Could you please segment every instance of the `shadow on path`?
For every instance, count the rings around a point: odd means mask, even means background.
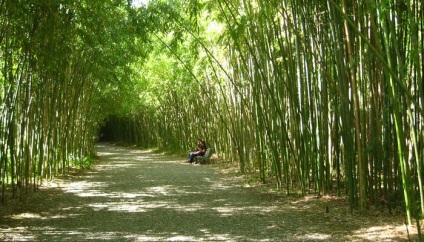
[[[350,222],[349,218],[331,217],[322,211],[317,211],[306,199],[295,202],[285,202],[285,197],[277,194],[265,194],[242,186],[240,181],[231,176],[220,173],[213,167],[185,164],[176,158],[133,149],[118,147],[100,142],[97,146],[98,155],[102,158],[92,169],[79,176],[73,176],[55,180],[50,187],[42,189],[15,206],[10,214],[0,214],[0,240],[19,241],[81,241],[86,240],[99,241],[103,240],[122,241],[265,241],[365,241],[369,240],[392,241],[406,239],[399,237],[381,237],[379,230],[394,230],[396,226],[368,228]]]

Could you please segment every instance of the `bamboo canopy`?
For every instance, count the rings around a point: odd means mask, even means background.
[[[236,163],[245,176],[276,184],[276,188],[288,194],[292,193],[347,196],[351,209],[363,211],[377,207],[390,210],[401,205],[405,209],[409,224],[424,217],[423,175],[424,171],[424,109],[424,62],[424,12],[422,2],[413,0],[371,1],[303,1],[214,0],[150,1],[138,7],[127,1],[39,1],[30,4],[23,1],[0,0],[0,104],[0,172],[3,195],[8,183],[15,191],[38,185],[42,179],[49,179],[74,167],[84,168],[89,165],[94,152],[95,137],[101,132],[103,138],[148,147],[157,147],[182,153],[191,148],[195,139],[202,137],[222,161]]]

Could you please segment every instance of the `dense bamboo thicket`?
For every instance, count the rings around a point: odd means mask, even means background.
[[[202,138],[216,150],[216,154],[225,161],[237,163],[244,174],[262,181],[275,183],[277,188],[286,192],[346,195],[352,208],[362,211],[375,207],[391,209],[403,206],[410,224],[424,216],[423,174],[424,170],[424,109],[423,49],[424,11],[421,1],[409,0],[372,1],[333,1],[186,0],[152,1],[139,8],[130,7],[132,1],[94,0],[41,0],[30,3],[18,0],[0,0],[0,174],[3,194],[10,183],[14,196],[18,188],[36,187],[42,178],[49,178],[72,167],[85,167],[93,153],[94,138],[106,118],[101,134],[103,138],[137,144],[143,147],[158,147],[183,153],[191,149],[196,138]]]
[[[274,181],[278,188],[290,193],[295,190],[304,194],[311,193],[347,195],[352,209],[357,208],[363,211],[375,206],[391,209],[401,205],[406,209],[409,220],[422,217],[424,213],[423,174],[424,170],[423,113],[424,86],[423,71],[423,6],[421,1],[345,1],[305,1],[301,0],[281,1],[220,0],[216,1],[151,1],[148,7],[153,15],[164,21],[162,30],[153,35],[154,44],[150,59],[145,63],[139,83],[140,104],[127,119],[111,119],[109,123],[115,133],[111,137],[132,142],[146,147],[153,146],[184,151],[190,148],[194,139],[198,137],[205,139],[209,146],[215,147],[218,155],[225,160],[237,162],[242,172],[257,175],[263,182]]]
[[[128,43],[130,39],[129,28],[126,22],[129,18],[126,10],[129,6],[111,1],[34,1],[0,0],[0,154],[0,182],[2,186],[1,198],[4,200],[6,188],[11,187],[12,195],[16,195],[18,190],[22,192],[31,187],[36,188],[42,179],[65,173],[72,167],[84,168],[90,165],[91,158],[94,153],[94,141],[99,125],[108,111],[100,112],[102,106],[113,105],[115,96],[126,92],[119,90],[129,77],[128,65],[134,58],[134,52]]]

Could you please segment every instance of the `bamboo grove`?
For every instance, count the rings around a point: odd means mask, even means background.
[[[399,206],[404,206],[410,224],[413,218],[422,218],[424,213],[423,174],[423,97],[424,82],[423,75],[423,4],[419,1],[308,1],[298,0],[284,1],[218,0],[214,1],[152,1],[147,5],[151,13],[163,21],[162,27],[151,36],[154,43],[150,57],[143,66],[138,86],[140,100],[137,108],[125,117],[110,117],[106,130],[109,138],[137,144],[144,147],[158,147],[182,151],[190,149],[195,138],[203,138],[216,149],[217,155],[224,160],[238,163],[241,171],[249,176],[257,176],[264,182],[274,182],[279,189],[288,192],[346,195],[352,208],[362,211],[376,207],[390,210]]]
[[[3,202],[9,187],[13,196],[21,194],[32,187],[36,189],[43,179],[50,179],[54,176],[67,173],[70,168],[85,168],[89,166],[94,153],[94,138],[97,134],[99,124],[107,113],[102,107],[119,106],[116,96],[125,92],[125,84],[129,78],[128,64],[138,55],[130,43],[131,37],[127,22],[129,18],[126,4],[118,4],[113,1],[36,1],[0,0],[0,97],[0,182],[2,186],[1,198]]]
[[[421,1],[410,0],[318,1],[292,0],[285,1],[231,0],[153,0],[140,7],[131,7],[131,1],[99,1],[45,0],[29,3],[22,1],[0,0],[0,82],[1,86],[0,171],[3,192],[6,184],[12,184],[12,188],[26,188],[75,166],[84,167],[84,161],[94,153],[94,137],[99,133],[101,138],[135,144],[144,147],[157,147],[182,153],[192,148],[195,138],[202,138],[215,150],[220,159],[238,164],[241,172],[264,182],[271,182],[288,194],[295,192],[346,196],[352,210],[405,208],[409,223],[424,216],[423,168],[424,164],[423,102],[424,98],[423,47],[424,11]]]

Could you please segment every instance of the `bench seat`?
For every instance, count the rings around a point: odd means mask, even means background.
[[[209,162],[212,155],[213,149],[214,148],[207,148],[207,151],[206,149],[205,155],[201,156],[196,156],[194,162],[195,163],[203,164]]]

